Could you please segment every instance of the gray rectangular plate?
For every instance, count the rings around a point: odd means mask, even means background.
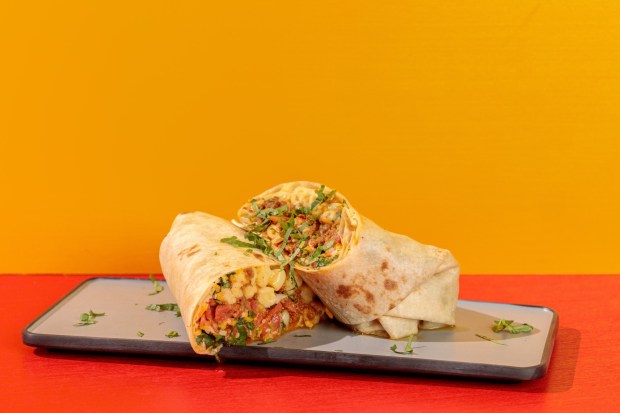
[[[459,300],[457,310],[457,323],[455,327],[436,330],[422,330],[413,344],[413,354],[399,354],[389,349],[396,343],[398,352],[404,350],[407,339],[393,340],[355,334],[337,322],[325,322],[310,330],[296,330],[269,344],[255,344],[245,347],[224,347],[220,353],[221,360],[230,360],[359,369],[511,380],[532,380],[543,376],[547,370],[558,325],[558,318],[556,312],[545,307]],[[181,319],[172,312],[158,312],[145,310],[148,304],[175,303],[164,280],[159,282],[165,290],[153,296],[154,286],[150,280],[130,278],[93,278],[83,282],[25,328],[22,333],[24,343],[31,346],[54,349],[99,352],[198,357],[211,360],[210,356],[198,356],[192,350]],[[490,329],[496,319],[508,319],[520,323],[527,323],[535,327],[534,332],[518,334],[495,333]],[[76,327],[81,314],[90,310],[106,315],[96,318],[97,324]],[[169,338],[165,335],[172,331],[178,331],[179,337]],[[498,341],[484,340],[478,335]]]

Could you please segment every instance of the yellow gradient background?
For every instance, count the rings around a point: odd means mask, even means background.
[[[159,273],[158,247],[176,213],[199,210],[230,218],[246,199],[280,182],[302,179],[323,182],[344,193],[358,210],[388,229],[452,250],[466,273],[620,273],[620,3],[611,1],[465,1],[438,2],[376,1],[314,2],[235,2],[221,5],[210,2],[127,1],[3,2],[0,6],[0,218],[0,273]]]

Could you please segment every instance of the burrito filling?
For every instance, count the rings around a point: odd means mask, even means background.
[[[326,193],[323,186],[315,192],[314,198],[305,197],[295,200],[275,195],[266,199],[253,199],[242,208],[240,213],[242,226],[247,232],[245,236],[249,243],[238,242],[236,246],[247,246],[260,249],[266,254],[276,257],[282,265],[290,265],[290,274],[295,265],[311,268],[319,268],[328,265],[343,255],[343,235],[347,227],[347,221],[342,217],[346,203],[334,197],[336,190]]]
[[[325,311],[323,305],[315,298],[311,289],[298,278],[293,282],[281,268],[258,267],[241,269],[222,276],[213,287],[211,295],[206,302],[201,305],[195,324],[196,343],[208,349],[218,349],[222,344],[245,345],[255,341],[270,342],[289,331],[300,328],[311,328],[318,323]]]

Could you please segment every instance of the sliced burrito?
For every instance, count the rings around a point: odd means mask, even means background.
[[[324,307],[315,297],[311,289],[298,277],[292,280],[279,262],[257,250],[236,247],[223,243],[222,239],[243,237],[243,231],[223,219],[201,212],[178,214],[160,248],[160,262],[164,276],[179,306],[186,330],[193,349],[198,353],[215,355],[224,344],[245,345],[254,341],[272,341],[289,331],[300,328],[311,328],[319,322],[324,312]]]
[[[418,332],[418,328],[436,328],[455,324],[455,312],[458,293],[459,266],[449,251],[420,243],[406,236],[393,233],[383,229],[356,211],[344,196],[325,186],[310,182],[291,182],[274,187],[255,197],[241,207],[238,213],[238,224],[246,231],[245,238],[258,249],[284,263],[291,264],[337,319],[360,332],[393,338],[405,337]]]

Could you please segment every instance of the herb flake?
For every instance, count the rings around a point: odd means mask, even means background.
[[[514,326],[512,324],[515,320],[505,320],[501,319],[499,320],[495,320],[492,329],[496,333],[504,331],[513,334],[525,333],[533,331],[533,326],[525,323],[520,325]]]
[[[105,316],[105,312],[103,313],[95,313],[92,309],[87,313],[82,313],[80,316],[80,322],[73,325],[76,326],[83,326],[95,324],[98,322],[95,319],[96,317]]]
[[[164,335],[169,338],[179,337],[179,333],[176,331],[171,331]]]
[[[166,311],[172,311],[176,312],[175,316],[180,317],[181,313],[178,305],[174,303],[167,303],[165,304],[150,304],[145,307],[146,310],[161,312]]]
[[[155,279],[153,274],[150,274],[149,277],[153,284],[155,289],[154,291],[149,293],[148,295],[154,295],[158,294],[164,290],[163,286]]]
[[[395,344],[390,347],[390,351],[391,349],[394,353],[401,354],[414,354],[412,344],[414,339],[414,335],[413,334],[409,336],[408,341],[405,347],[404,351],[398,351],[397,349],[397,345]]]

